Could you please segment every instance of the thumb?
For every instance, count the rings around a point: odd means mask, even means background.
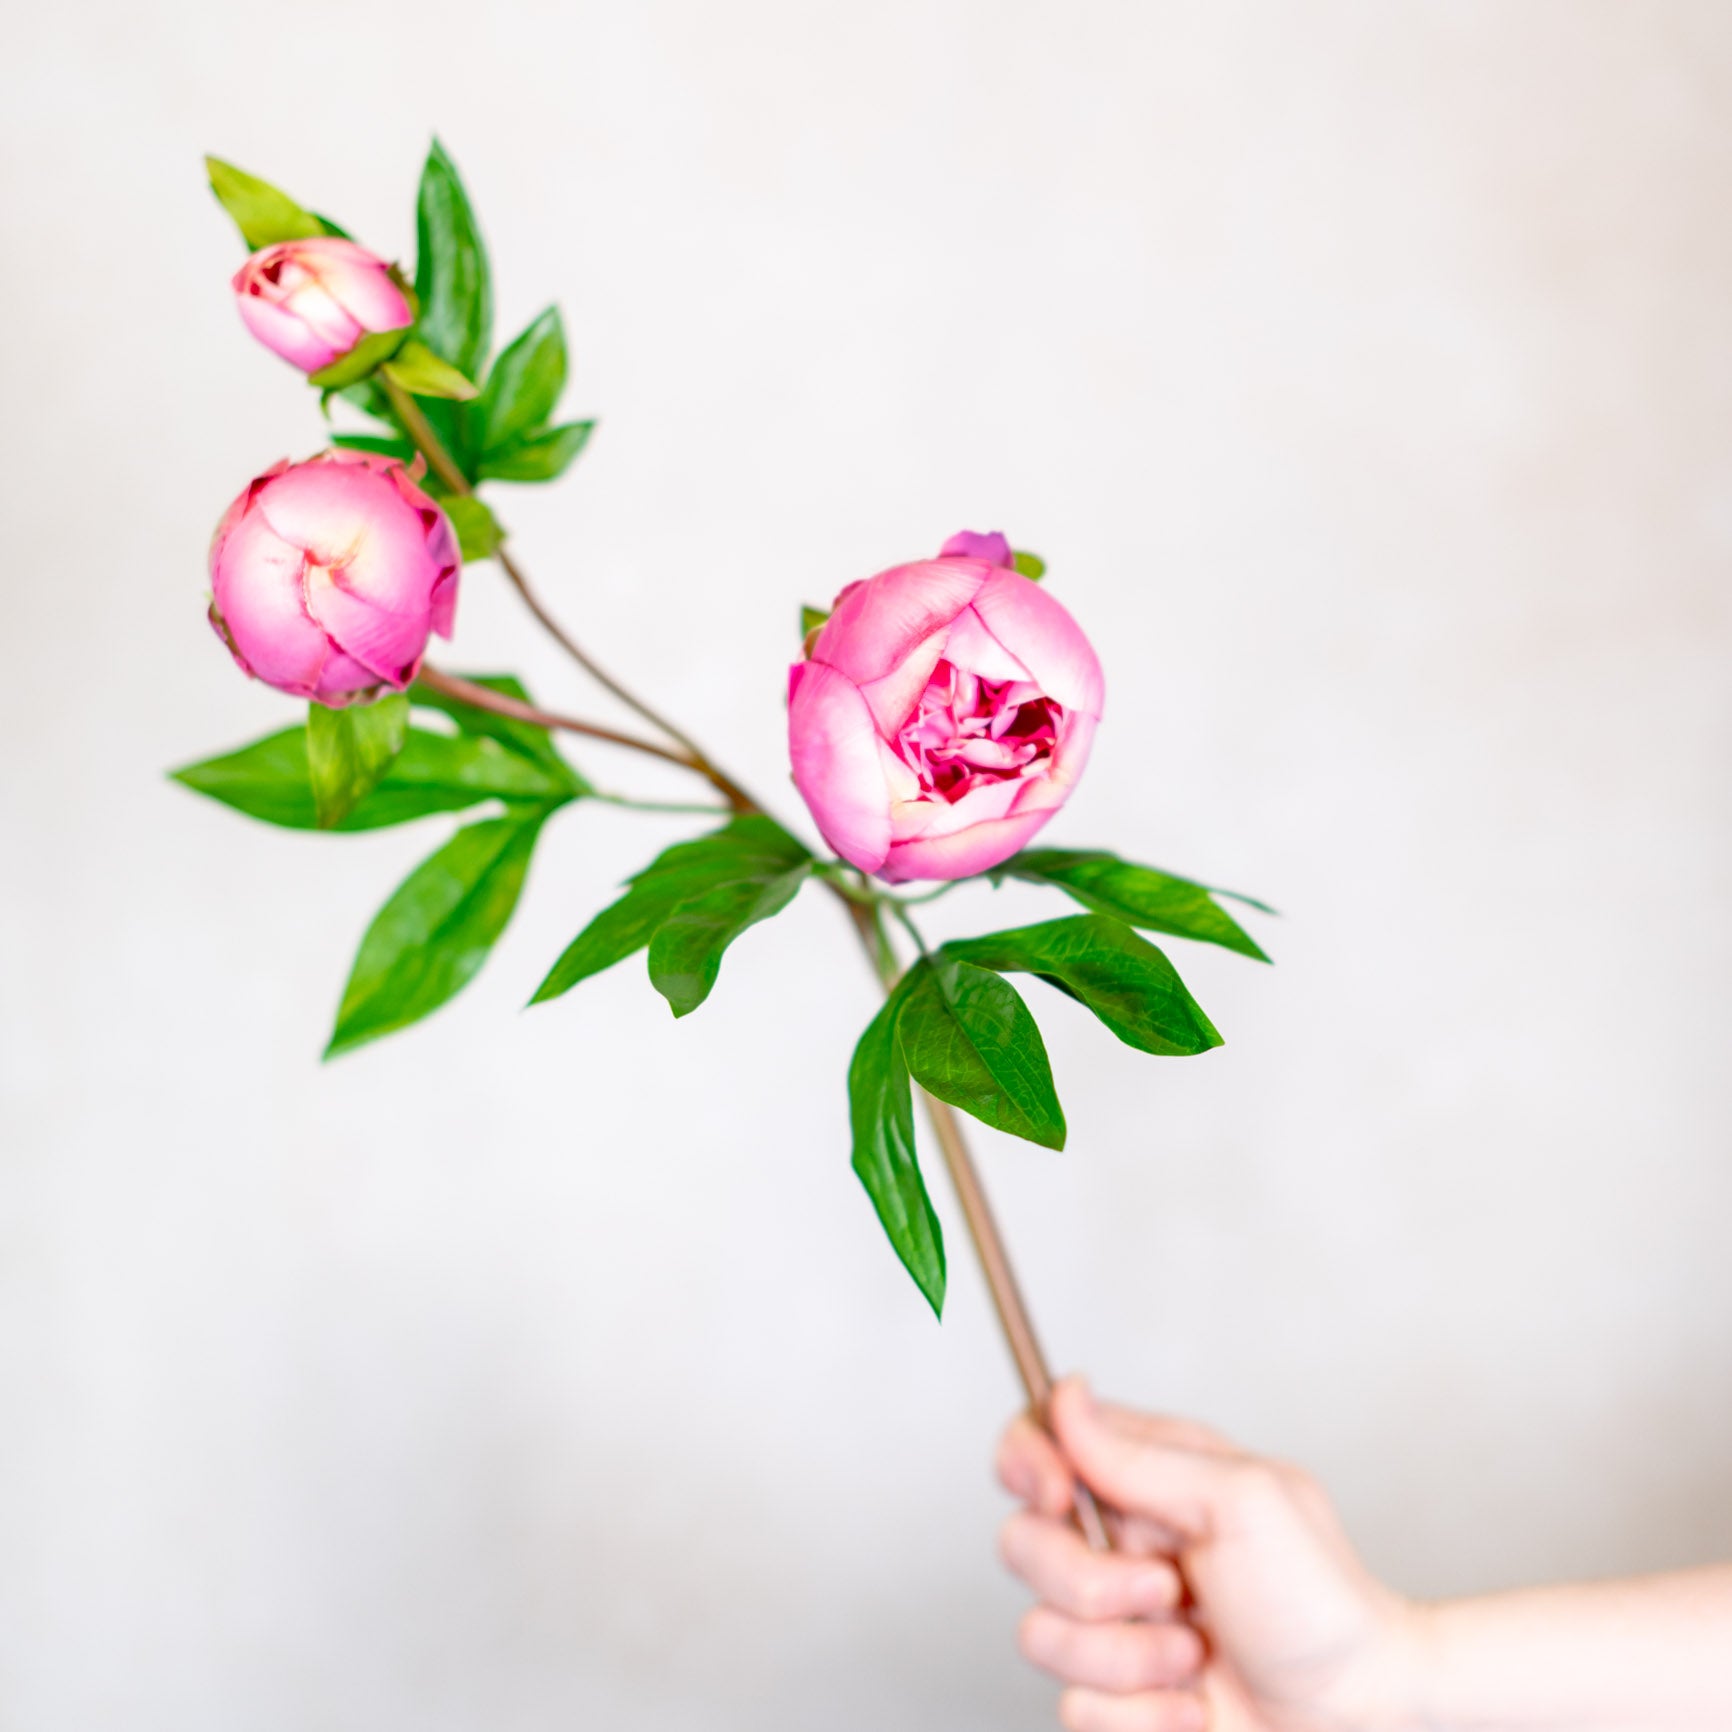
[[[1050,1404],[1051,1423],[1063,1453],[1087,1485],[1108,1504],[1124,1512],[1152,1518],[1191,1542],[1202,1539],[1212,1532],[1233,1485],[1239,1458],[1158,1440],[1120,1426],[1097,1405],[1081,1379],[1066,1379],[1055,1387]]]

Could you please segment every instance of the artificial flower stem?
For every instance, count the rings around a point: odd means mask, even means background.
[[[711,765],[698,745],[683,731],[609,675],[552,617],[531,587],[526,575],[503,543],[493,553],[507,577],[539,624],[587,674],[617,699],[674,742],[726,794],[725,777]],[[474,488],[445,447],[411,393],[394,380],[386,370],[375,375],[409,437],[443,485],[456,495],[473,496]],[[729,797],[739,793],[735,787]]]

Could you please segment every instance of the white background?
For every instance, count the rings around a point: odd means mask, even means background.
[[[559,488],[497,490],[523,558],[570,624],[791,812],[779,730],[798,605],[970,525],[1038,549],[1107,663],[1110,710],[1088,779],[1049,839],[1122,851],[1266,896],[1275,969],[1188,949],[1181,961],[1229,1044],[1189,1063],[1132,1054],[1049,993],[1039,1003],[1073,1131],[1066,1154],[977,1139],[1053,1355],[1131,1399],[1197,1414],[1320,1472],[1377,1568],[1418,1594],[1706,1560],[1732,1551],[1728,557],[1732,547],[1732,15],[1722,4],[610,4],[15,7],[0,68],[5,488],[0,1239],[0,1722],[11,1732],[533,1732],[561,1728],[982,1732],[1049,1725],[1051,1693],[1012,1653],[1019,1596],[994,1564],[990,1447],[1017,1397],[947,1197],[956,1278],[939,1328],[894,1263],[847,1165],[842,1068],[874,995],[835,910],[816,894],[740,943],[709,1006],[676,1027],[634,963],[531,1015],[517,1008],[576,926],[681,822],[578,807],[553,826],[516,922],[477,985],[429,1024],[321,1070],[316,1061],[359,931],[449,821],[343,839],[275,833],[169,785],[161,772],[285,724],[294,706],[238,676],[202,622],[205,539],[225,503],[257,469],[321,440],[310,392],[243,334],[225,286],[239,244],[200,180],[206,148],[280,182],[384,251],[408,256],[418,157],[437,128],[468,177],[495,254],[503,336],[557,297],[574,340],[570,408],[602,426]],[[483,565],[466,574],[454,666],[516,666],[549,701],[588,703]],[[936,933],[1062,912],[1039,892],[940,903]],[[592,753],[595,776],[650,789],[629,762]]]

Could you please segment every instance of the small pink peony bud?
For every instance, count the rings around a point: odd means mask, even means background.
[[[308,374],[321,370],[350,351],[365,335],[402,329],[413,323],[414,311],[383,260],[351,241],[330,235],[282,242],[253,254],[231,280],[247,328],[267,347]]]
[[[951,536],[942,546],[940,557],[960,557],[982,560],[991,565],[1013,570],[1013,552],[1007,539],[1001,532],[980,533],[963,531]]]
[[[447,517],[394,458],[336,448],[299,463],[280,462],[253,481],[228,509],[214,534],[210,552],[211,622],[244,672],[286,692],[339,708],[382,685],[402,691],[415,677],[430,632],[451,637],[460,565],[458,542]]]
[[[1035,583],[1008,568],[1009,549],[1002,536],[954,536],[939,558],[893,568],[844,589],[812,646],[810,658],[792,670],[789,727],[794,780],[826,841],[851,863],[890,882],[957,879],[989,869],[1020,849],[1066,800],[1086,761],[1104,701],[1102,671],[1089,641],[1062,606]]]

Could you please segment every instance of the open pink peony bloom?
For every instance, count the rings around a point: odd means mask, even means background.
[[[1036,584],[1009,569],[1010,551],[1002,536],[954,536],[940,558],[896,567],[843,589],[807,660],[791,670],[789,730],[794,779],[827,842],[849,862],[890,882],[964,877],[991,867],[1018,851],[1065,801],[1085,763],[1102,708],[1103,678],[1095,651],[1065,609]]]
[[[402,329],[413,323],[414,313],[384,260],[351,241],[332,235],[278,243],[251,255],[232,279],[242,318],[254,335],[267,347],[308,374],[315,373],[350,351],[363,336]]]
[[[401,691],[415,677],[430,631],[449,638],[453,625],[461,554],[449,520],[395,459],[336,448],[299,463],[280,462],[251,483],[226,511],[210,545],[211,623],[245,672],[281,690],[337,708],[382,685]]]

